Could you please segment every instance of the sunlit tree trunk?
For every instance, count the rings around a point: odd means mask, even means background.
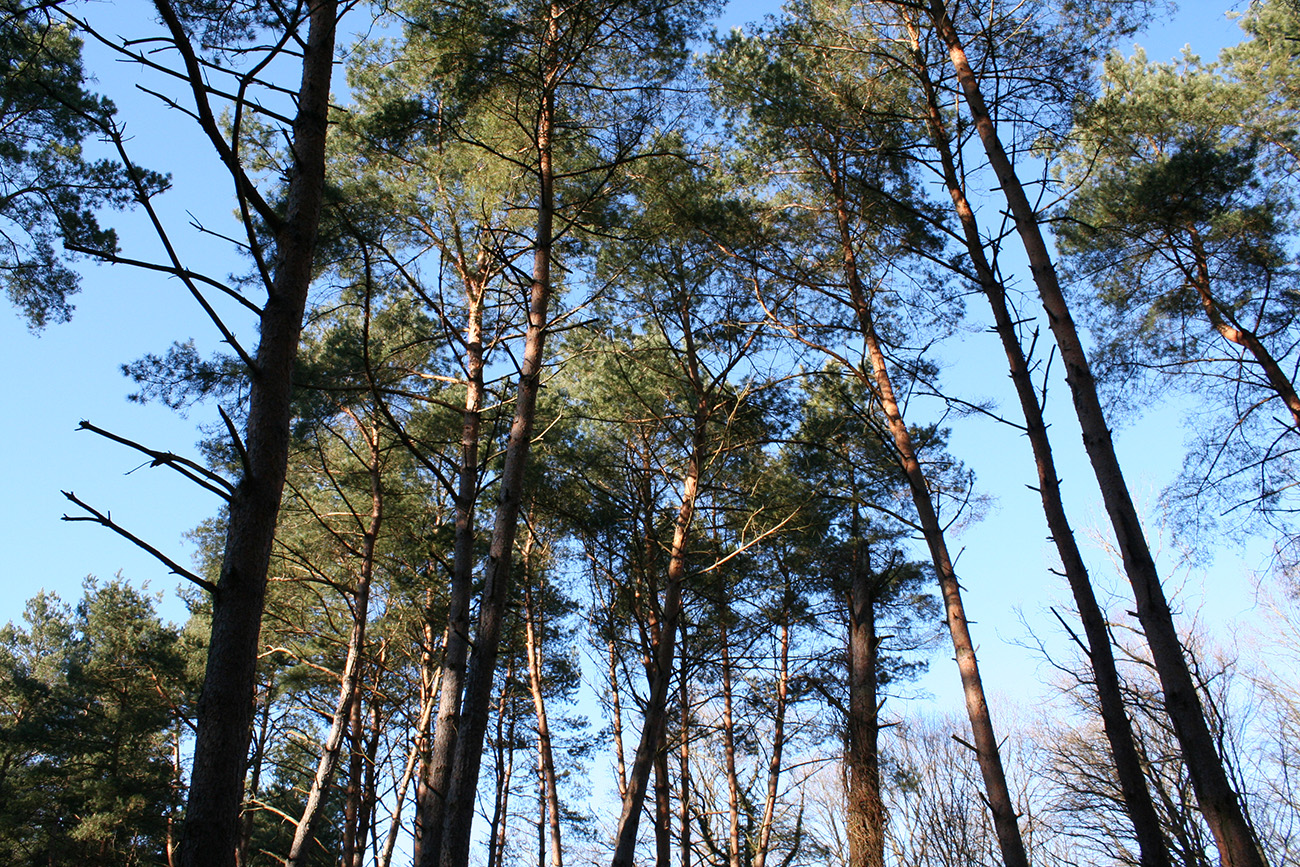
[[[1036,214],[1001,143],[978,82],[942,0],[930,0],[930,18],[946,46],[973,121],[1012,214],[1062,358],[1088,456],[1092,464],[1134,594],[1138,617],[1148,642],[1165,697],[1165,703],[1187,763],[1200,806],[1215,837],[1221,859],[1227,867],[1265,867],[1263,857],[1215,747],[1150,550],[1118,462],[1087,358],[1060,287]]]
[[[914,25],[909,24],[914,61],[926,97],[928,122],[946,185],[959,219],[968,252],[980,286],[992,309],[996,329],[1008,360],[1011,378],[1021,405],[1038,472],[1038,488],[1048,526],[1083,626],[1090,666],[1094,674],[1101,715],[1127,811],[1132,821],[1143,867],[1167,867],[1171,862],[1134,742],[1132,728],[1125,709],[1105,617],[1097,601],[1084,562],[1066,514],[1045,421],[1025,354],[1017,334],[1015,320],[1007,306],[1005,291],[986,256],[976,219],[959,175],[933,81],[919,45],[919,35]]]
[[[1028,859],[1002,762],[964,609],[961,591],[925,476],[898,403],[873,316],[872,301],[862,283],[851,239],[849,210],[838,178],[831,176],[836,198],[834,205],[841,238],[844,272],[849,285],[851,299],[872,368],[870,380],[888,425],[900,466],[908,480],[911,496],[938,576],[947,622],[961,678],[977,761],[984,780],[987,800],[1006,867],[1028,867]]]

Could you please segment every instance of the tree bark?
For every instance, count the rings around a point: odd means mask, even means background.
[[[530,690],[537,722],[539,769],[543,790],[544,814],[549,816],[550,844],[550,862],[553,867],[563,867],[563,851],[561,837],[560,808],[552,742],[543,693],[541,647],[541,626],[536,602],[530,586],[525,584],[525,633]],[[531,535],[525,549],[524,562],[526,582],[531,576],[528,553],[533,539]]]
[[[355,735],[353,782],[359,785],[360,767],[360,665],[365,643],[371,582],[374,568],[375,547],[383,516],[383,501],[378,434],[374,429],[366,431],[370,450],[371,513],[364,533],[361,552],[361,566],[354,594],[353,620],[333,718],[314,777],[285,862],[285,867],[296,867],[302,858],[320,805],[331,780],[349,723]],[[355,834],[355,802],[351,799],[353,812],[352,821],[348,823]],[[345,863],[350,863],[350,853],[345,845]]]
[[[539,189],[532,284],[530,290],[529,315],[514,414],[501,475],[499,497],[480,599],[478,623],[467,672],[452,771],[448,784],[440,854],[435,863],[427,850],[420,867],[464,867],[468,864],[478,774],[490,711],[493,682],[505,609],[510,598],[511,566],[523,493],[524,472],[530,449],[540,383],[552,288],[551,264],[554,235],[554,177],[552,143],[556,113],[553,80],[547,76],[548,85],[541,96],[535,139],[539,160],[537,174]],[[553,56],[563,9],[552,3],[543,49],[548,65],[559,62]]]
[[[876,627],[877,576],[872,573],[865,543],[857,534],[858,515],[856,505],[853,518],[855,539],[850,586],[847,596],[848,614],[848,679],[849,713],[846,729],[846,787],[848,796],[846,832],[849,846],[849,867],[884,867],[884,809],[880,785],[879,756],[878,637]]]
[[[1196,229],[1192,226],[1190,230],[1195,268],[1195,274],[1190,276],[1190,280],[1211,325],[1224,339],[1247,350],[1263,371],[1271,387],[1288,408],[1296,429],[1300,432],[1300,399],[1291,380],[1254,331],[1241,325],[1229,310],[1220,305],[1211,292],[1211,281],[1208,263],[1203,241]]]
[[[849,227],[847,203],[837,178],[831,178],[837,200],[834,204],[841,237],[844,271],[872,370],[870,382],[886,419],[900,466],[908,482],[912,498],[938,577],[948,625],[960,674],[978,762],[1005,867],[1030,867],[1002,762],[965,613],[959,585],[946,544],[944,533],[933,505],[927,481],[897,401],[871,309],[871,303],[859,275]]]
[[[197,710],[197,729],[189,794],[179,862],[183,867],[229,867],[235,863],[242,789],[250,740],[256,664],[270,557],[287,466],[290,431],[292,376],[313,268],[314,252],[323,199],[325,174],[325,148],[338,0],[318,0],[311,6],[291,146],[293,165],[286,195],[285,219],[275,238],[275,263],[271,291],[261,314],[256,366],[249,381],[249,404],[244,447],[246,466],[229,502],[225,550],[213,603],[212,626],[204,680]],[[176,18],[166,0],[155,0],[161,16]]]
[[[921,50],[915,25],[908,23],[916,67],[926,98],[928,123],[945,182],[963,230],[964,239],[981,288],[993,311],[995,326],[1008,361],[1010,375],[1021,406],[1038,473],[1038,489],[1049,531],[1056,548],[1082,624],[1090,667],[1094,675],[1100,712],[1127,812],[1134,827],[1141,867],[1170,867],[1168,849],[1143,771],[1124,703],[1106,619],[1096,599],[1085,564],[1066,513],[1046,425],[1028,365],[1003,288],[987,258],[975,215],[960,179],[935,88]]]
[[[617,831],[611,867],[633,867],[638,826],[653,761],[661,746],[666,725],[667,694],[672,674],[676,638],[681,612],[681,591],[686,572],[686,548],[698,493],[703,443],[704,409],[700,407],[691,445],[691,455],[683,485],[682,500],[677,517],[669,561],[661,627],[653,659],[653,677],[639,743],[631,766]]]
[[[1062,358],[1088,456],[1093,467],[1135,597],[1138,617],[1148,642],[1165,697],[1165,705],[1178,738],[1200,807],[1212,832],[1225,867],[1264,867],[1263,856],[1216,750],[1159,577],[1115,452],[1087,358],[1060,287],[1037,217],[1005,151],[959,37],[942,0],[930,0],[930,16],[950,56],[967,106],[991,165],[998,178],[1030,263],[1031,271]]]
[[[789,682],[790,614],[793,604],[790,584],[787,578],[781,614],[779,642],[778,677],[776,687],[772,751],[768,765],[764,809],[759,828],[758,839],[753,860],[753,867],[765,867],[770,847],[782,768],[785,733],[785,721]]]

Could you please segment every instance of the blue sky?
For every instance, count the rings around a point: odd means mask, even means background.
[[[43,587],[75,602],[85,575],[110,578],[120,570],[129,581],[164,593],[164,614],[179,621],[185,614],[173,591],[178,580],[145,553],[100,527],[58,520],[75,509],[59,492],[69,489],[187,565],[190,551],[183,534],[214,513],[219,502],[169,471],[142,466],[144,457],[76,428],[81,418],[157,448],[193,455],[197,426],[213,420],[206,408],[185,419],[158,405],[143,406],[126,401],[131,388],[118,366],[192,336],[201,347],[214,348],[213,332],[179,284],[121,268],[89,267],[73,321],[33,336],[14,313],[0,311],[0,359],[10,373],[0,385],[8,423],[1,426],[6,496],[0,504],[0,541],[6,554],[7,579],[0,586],[0,623],[20,618],[24,601]],[[1053,561],[1035,492],[1024,487],[1033,482],[1033,467],[1024,438],[984,421],[968,420],[956,426],[951,450],[975,470],[980,487],[996,499],[987,519],[953,541],[987,678],[1017,696],[1039,662],[1019,644],[1027,639],[1016,608],[1030,621],[1045,623],[1046,608],[1067,598],[1064,583],[1047,572]],[[88,66],[98,74],[99,88],[117,102],[139,164],[172,172],[175,188],[158,202],[186,245],[187,261],[221,275],[242,265],[221,260],[220,246],[194,239],[186,226],[191,215],[208,225],[230,227],[231,205],[222,170],[188,120],[133,88],[135,68],[107,61],[104,50],[90,48]],[[1151,504],[1182,461],[1181,411],[1177,406],[1157,408],[1118,434],[1121,456],[1138,498]],[[1153,59],[1173,59],[1186,43],[1207,59],[1241,34],[1216,5],[1193,3],[1137,40]],[[1261,552],[1237,553],[1228,548],[1210,572],[1170,576],[1175,583],[1186,582],[1188,608],[1208,599],[1215,618],[1226,622],[1249,613],[1252,571],[1261,565]],[[1063,383],[1056,384],[1053,407],[1055,441],[1077,529],[1103,526],[1103,516],[1083,454]],[[992,336],[975,333],[948,355],[961,355],[969,386],[1015,407],[1005,384],[1005,363]],[[156,247],[138,216],[120,219],[125,250],[140,256]],[[107,30],[128,35],[139,29],[140,6],[96,7],[95,14],[117,9]],[[951,696],[957,678],[940,656],[922,688],[942,697]],[[720,22],[724,28],[760,17],[771,5],[734,3]],[[1096,555],[1090,557],[1099,583],[1110,582]],[[248,340],[254,333],[246,320],[236,330]]]

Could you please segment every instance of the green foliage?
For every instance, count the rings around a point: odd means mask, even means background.
[[[0,279],[9,298],[24,314],[33,330],[68,319],[73,308],[68,298],[78,290],[78,277],[65,262],[60,248],[66,243],[89,251],[116,252],[116,238],[112,230],[100,226],[95,212],[103,206],[124,207],[133,199],[133,180],[113,161],[88,159],[83,152],[83,140],[108,132],[114,109],[111,102],[86,90],[80,42],[68,24],[58,21],[58,3],[27,4],[14,0],[0,1],[0,63],[6,71],[0,79]],[[137,179],[150,190],[166,187],[165,177],[145,172]]]
[[[27,604],[26,629],[9,624],[0,630],[0,858],[13,865],[79,864],[100,865],[168,864],[166,848],[182,790],[173,753],[193,687],[186,674],[186,648],[177,630],[158,621],[151,600],[119,580],[103,585],[88,579],[84,598],[72,612],[53,595],[41,593]]]

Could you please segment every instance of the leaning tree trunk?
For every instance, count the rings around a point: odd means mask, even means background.
[[[1025,421],[1038,472],[1038,488],[1047,524],[1059,555],[1083,627],[1090,667],[1094,675],[1103,726],[1113,757],[1125,808],[1133,825],[1142,867],[1170,867],[1167,846],[1143,771],[1124,703],[1106,620],[1093,591],[1087,570],[1066,514],[1045,421],[1026,358],[1002,286],[986,256],[976,219],[959,177],[949,137],[914,25],[909,22],[914,62],[924,92],[932,143],[937,151],[945,183],[962,227],[965,241],[980,286],[990,304]]]
[[[836,198],[834,203],[842,248],[844,272],[849,285],[851,300],[867,350],[872,371],[870,383],[885,415],[900,467],[908,481],[911,497],[938,576],[948,626],[961,678],[976,753],[1000,850],[1006,867],[1030,867],[1018,825],[1017,814],[1008,786],[966,616],[960,588],[933,501],[907,425],[902,416],[874,320],[870,300],[860,278],[851,238],[847,202],[837,176],[831,178]]]
[[[1264,867],[1265,861],[1219,757],[1153,559],[1125,481],[1103,413],[1091,369],[1061,289],[1036,214],[1001,143],[978,82],[942,0],[931,0],[930,16],[949,53],[968,108],[991,165],[998,178],[1030,263],[1031,271],[1061,355],[1089,459],[1092,464],[1134,594],[1138,616],[1149,645],[1168,711],[1202,812],[1211,829],[1224,867]]]
[[[687,545],[698,493],[703,445],[704,409],[702,405],[697,411],[696,428],[692,436],[691,451],[671,547],[660,631],[652,662],[652,684],[646,707],[640,740],[629,773],[615,840],[612,867],[633,867],[638,828],[653,762],[662,745],[667,719],[667,695],[672,674],[678,627],[681,614],[681,592],[687,569]]]
[[[554,235],[554,179],[552,144],[556,116],[555,91],[548,86],[541,99],[535,142],[539,157],[538,173],[539,190],[533,272],[523,358],[520,368],[515,412],[506,449],[494,527],[483,578],[477,627],[469,660],[451,774],[447,782],[440,852],[425,848],[420,867],[466,867],[469,859],[476,793],[483,746],[490,715],[493,682],[504,615],[510,598],[511,566],[523,494],[524,472],[530,449],[540,385],[552,287],[551,264]],[[545,47],[548,53],[557,37],[560,9],[552,4]]]
[[[275,236],[275,262],[271,289],[260,318],[260,337],[249,385],[243,472],[229,502],[224,556],[213,600],[211,633],[204,679],[197,709],[197,728],[189,794],[179,860],[182,867],[231,867],[239,837],[238,823],[252,720],[255,671],[271,551],[287,469],[290,434],[292,377],[313,269],[313,261],[325,185],[325,148],[338,0],[318,0],[311,6],[291,147],[293,165],[285,199],[285,217]],[[167,0],[155,0],[159,12],[177,40],[188,38]],[[202,71],[193,69],[194,86],[200,86]]]

